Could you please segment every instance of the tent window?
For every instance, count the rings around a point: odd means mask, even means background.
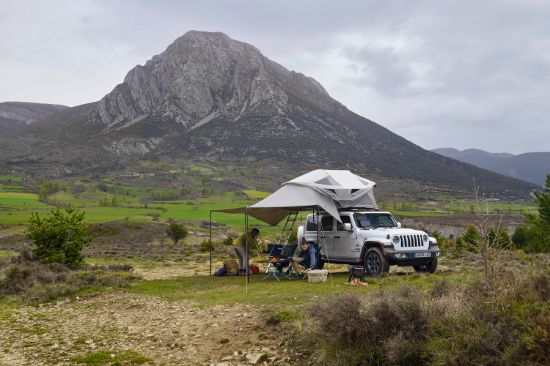
[[[317,231],[317,223],[315,219],[314,221],[314,216],[309,216],[307,219],[306,227],[306,231]]]
[[[321,231],[332,231],[333,227],[333,217],[331,216],[323,216],[321,222]]]

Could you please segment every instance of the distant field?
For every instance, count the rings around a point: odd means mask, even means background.
[[[0,181],[21,181],[21,177],[17,176],[9,175],[0,175]]]
[[[184,188],[147,188],[85,181],[61,183],[61,190],[48,195],[46,201],[40,201],[37,194],[24,191],[28,188],[19,185],[20,177],[5,175],[0,177],[0,224],[27,224],[32,212],[46,214],[56,207],[75,207],[86,211],[86,222],[91,223],[99,223],[122,220],[139,221],[148,221],[153,219],[163,221],[173,219],[201,223],[209,220],[211,210],[249,206],[268,196],[268,192],[249,189],[238,192],[210,193],[209,197],[182,199],[177,199]],[[422,203],[392,202],[381,203],[381,209],[390,211],[399,217],[439,217],[470,212],[473,208],[474,202],[466,200],[453,200],[446,198],[439,202]],[[493,213],[512,214],[536,213],[534,205],[524,204],[497,202],[487,202],[488,207]],[[212,212],[212,221],[231,225],[240,230],[244,225],[244,216]],[[265,225],[251,218],[250,225]],[[200,168],[189,167],[191,173]],[[274,231],[266,227],[266,231]]]

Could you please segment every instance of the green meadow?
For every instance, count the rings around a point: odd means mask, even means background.
[[[24,225],[28,223],[32,212],[44,214],[57,207],[70,207],[82,209],[86,214],[86,222],[91,223],[100,223],[123,220],[136,221],[167,221],[172,219],[199,223],[209,220],[211,213],[213,221],[233,226],[237,229],[244,227],[244,215],[225,214],[211,210],[249,206],[268,196],[270,193],[251,189],[234,192],[218,192],[207,190],[201,192],[202,197],[196,199],[198,190],[184,187],[178,188],[148,188],[104,182],[77,181],[56,183],[56,190],[43,195],[41,200],[37,193],[31,193],[20,177],[3,174],[0,178],[0,224],[9,225],[20,224]],[[455,214],[469,214],[473,208],[474,202],[466,200],[453,200],[446,197],[439,202],[429,204],[401,202],[381,202],[381,209],[390,211],[400,217],[440,217]],[[535,213],[534,206],[524,203],[509,203],[488,201],[487,206],[492,213],[513,214]],[[251,219],[249,224],[262,225],[258,221]],[[191,198],[180,198],[192,191]]]

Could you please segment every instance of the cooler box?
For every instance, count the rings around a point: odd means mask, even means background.
[[[308,281],[310,283],[319,283],[326,282],[327,280],[328,271],[326,270],[312,270],[308,272],[307,271]]]

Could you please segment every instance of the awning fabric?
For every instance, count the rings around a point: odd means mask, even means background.
[[[214,210],[213,211],[229,213],[246,213],[255,218],[275,226],[291,212],[321,208],[341,222],[338,212],[338,208],[350,207],[373,208],[377,207],[373,192],[375,183],[345,170],[315,170],[283,184],[281,188],[259,202],[249,207]]]

